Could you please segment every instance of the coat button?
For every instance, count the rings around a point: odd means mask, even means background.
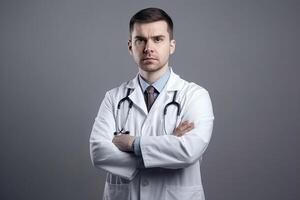
[[[148,180],[143,180],[142,183],[143,187],[144,186],[150,185],[149,184]]]

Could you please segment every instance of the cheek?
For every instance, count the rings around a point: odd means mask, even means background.
[[[135,56],[139,56],[142,52],[141,48],[138,48],[136,47],[132,49],[132,51]]]
[[[162,48],[160,52],[159,52],[161,56],[160,57],[164,60],[168,59],[168,58],[170,54],[170,48],[169,47],[165,47],[163,50]]]
[[[132,54],[132,56],[135,62],[138,63],[140,62],[141,55],[140,54],[138,51],[133,51]]]
[[[137,49],[133,48],[132,51],[131,55],[135,58],[138,57],[139,53],[138,53]]]

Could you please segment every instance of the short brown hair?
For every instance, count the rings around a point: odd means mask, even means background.
[[[152,22],[161,21],[161,20],[166,22],[168,26],[168,30],[170,37],[170,39],[173,39],[173,22],[171,18],[166,12],[159,8],[146,8],[137,12],[130,20],[129,24],[130,38],[132,33],[134,24],[137,23],[148,23]]]

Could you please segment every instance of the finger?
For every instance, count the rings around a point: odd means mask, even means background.
[[[176,127],[175,131],[176,129],[176,131],[180,131],[183,125],[183,123],[180,123],[178,127]]]
[[[190,123],[183,131],[184,133],[188,132],[193,129],[194,129],[194,123]]]
[[[193,122],[189,123],[188,129],[189,128],[193,128],[191,129],[195,128],[194,122]]]
[[[186,132],[184,134],[189,132],[195,128],[192,126],[190,126],[187,130],[186,128]]]
[[[181,127],[187,124],[188,122],[189,121],[184,121],[180,123],[177,128]]]
[[[178,134],[177,137],[181,137],[186,134],[185,133],[185,132],[182,132]]]
[[[190,124],[188,120],[181,122],[177,128],[175,128],[175,135],[178,136],[184,132],[185,130]]]
[[[183,121],[182,124],[184,124],[184,125],[189,123],[189,121],[187,120],[185,121]]]
[[[180,137],[184,134],[180,133],[177,133],[176,136],[178,137]]]
[[[193,124],[189,123],[181,127],[180,128],[179,134],[180,133],[185,133],[188,128],[189,130],[189,127],[193,127]]]
[[[184,130],[179,130],[181,129],[179,128],[175,130],[175,135],[178,136],[179,136],[185,133],[186,128],[182,129]]]
[[[179,137],[183,135],[184,133],[185,135],[186,129],[185,127],[183,130],[177,131],[176,130],[175,135]]]
[[[180,131],[184,131],[189,125],[189,124],[186,120],[186,122],[182,124],[179,128]]]
[[[113,144],[117,144],[119,140],[118,138],[113,138],[112,142]]]
[[[120,141],[121,140],[121,136],[123,135],[118,135],[114,136],[114,137],[112,141],[114,143],[116,143]]]
[[[194,127],[194,123],[192,122],[190,123],[188,123],[185,127],[186,129],[190,127]]]
[[[181,126],[185,126],[189,124],[189,121],[187,120],[183,122],[182,121]]]
[[[189,124],[184,130],[180,131],[177,135],[179,137],[183,136],[183,135],[192,130],[195,128],[194,125],[193,121],[192,123]]]
[[[175,130],[175,134],[178,135],[176,134],[180,134],[184,131],[184,127],[180,126],[182,127],[177,127]]]
[[[181,133],[182,132],[178,129],[175,129],[174,135],[177,136],[179,136]]]

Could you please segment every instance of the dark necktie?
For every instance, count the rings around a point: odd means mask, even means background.
[[[155,89],[154,87],[150,85],[150,87],[149,85],[146,89],[146,99],[147,107],[148,113],[151,108],[155,100]]]

